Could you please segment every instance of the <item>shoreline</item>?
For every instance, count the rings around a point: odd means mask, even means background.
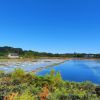
[[[18,58],[16,59],[17,58],[11,59],[7,58],[3,58],[1,59],[0,57],[0,61],[9,61],[7,60],[12,61],[29,61],[41,59],[58,59],[71,60],[77,59],[80,60],[100,60],[100,58],[73,58],[75,57],[71,58],[65,57],[66,58],[62,57],[43,57],[45,58],[41,57],[43,58],[20,58],[22,59]]]
[[[25,61],[30,60],[43,59],[66,59],[64,60],[69,59],[90,59],[88,60],[95,59],[99,59],[100,61],[100,58],[77,58],[71,57],[73,58],[67,57],[41,57],[39,58],[0,58],[0,61],[5,60],[6,61],[7,60],[11,60],[12,62],[12,60]]]
[[[32,71],[32,72],[36,74],[37,73],[42,70],[47,68],[59,65],[67,61],[68,60],[66,60],[61,62],[50,64],[50,65],[38,68],[37,69]]]

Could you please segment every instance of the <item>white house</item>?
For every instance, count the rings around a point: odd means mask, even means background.
[[[9,53],[8,56],[8,58],[19,58],[19,55],[16,53]]]

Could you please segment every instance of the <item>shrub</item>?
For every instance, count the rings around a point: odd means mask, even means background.
[[[35,98],[32,94],[32,92],[31,94],[29,90],[26,90],[22,95],[19,95],[13,99],[16,100],[35,100]]]
[[[23,78],[23,77],[25,74],[24,70],[23,70],[20,68],[16,69],[15,70],[15,71],[11,73],[11,77],[14,79],[18,79]]]
[[[0,78],[4,76],[5,74],[5,72],[1,70],[0,71]]]

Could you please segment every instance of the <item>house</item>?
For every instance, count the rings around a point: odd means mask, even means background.
[[[95,56],[92,54],[87,54],[83,57],[88,58],[93,58]]]
[[[9,53],[8,56],[8,58],[19,58],[19,55],[16,53]]]

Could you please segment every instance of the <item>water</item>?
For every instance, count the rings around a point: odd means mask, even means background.
[[[100,84],[100,60],[69,60],[71,61],[66,61],[66,62],[60,65],[59,65],[49,68],[44,69],[38,73],[36,74],[40,75],[44,75],[51,72],[49,71],[53,69],[56,71],[60,72],[63,79],[66,80],[78,82],[86,81],[90,81],[97,84]]]
[[[48,73],[51,73],[49,72],[53,69],[58,72],[58,71],[60,72],[63,79],[66,80],[78,82],[87,81],[87,80],[97,84],[100,84],[100,60],[69,60],[62,64],[48,68],[42,68],[44,69],[37,73],[39,75],[44,75]],[[15,68],[21,68],[25,70],[26,71],[32,71],[38,69],[38,68],[48,66],[52,64],[61,62],[61,60],[52,60],[51,58],[50,62],[46,62],[46,60],[39,60],[36,62],[32,62],[28,61],[24,62],[0,62],[0,70],[5,70],[3,71],[9,72],[14,71]]]

